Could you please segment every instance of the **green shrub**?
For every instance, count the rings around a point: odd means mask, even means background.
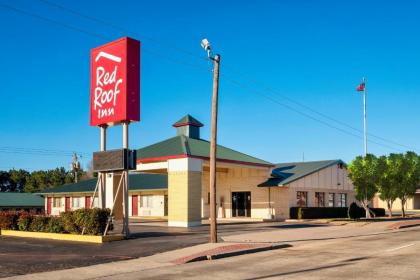
[[[297,217],[299,220],[303,219],[303,212],[301,207],[299,207],[298,210]]]
[[[108,209],[92,208],[94,209],[81,209],[74,211],[61,212],[59,217],[39,215],[34,215],[27,212],[5,211],[0,212],[0,229],[5,229],[40,232],[63,233],[70,233],[81,234],[84,228],[84,234],[95,235],[103,234],[108,220],[110,216],[110,210]],[[112,230],[112,224],[110,224],[110,230]]]
[[[18,228],[18,223],[19,213],[15,211],[0,211],[0,229],[17,230]]]
[[[71,233],[79,233],[78,228],[76,227],[72,211],[67,211],[65,212],[61,212],[60,214],[60,218],[63,226],[64,232]]]
[[[96,235],[103,234],[105,230],[106,226],[107,223],[110,216],[110,209],[106,209],[95,208],[91,209],[90,208],[90,213],[89,218],[87,222],[87,224],[85,224],[86,228],[86,233],[89,234]],[[109,229],[112,230],[112,224],[111,224]]]
[[[49,217],[49,221],[47,227],[47,231],[51,233],[63,233],[64,231],[64,225],[63,227],[62,219],[59,217]]]
[[[30,226],[32,222],[34,216],[28,213],[21,213],[19,217],[17,222],[18,224],[18,229],[21,231],[28,231],[30,230]]]
[[[110,214],[110,209],[104,209],[97,208],[89,209],[83,208],[74,211],[70,211],[61,213],[60,216],[65,232],[80,234],[82,233],[84,228],[84,234],[93,235],[98,235],[103,234]],[[112,225],[110,225],[110,230],[112,230]]]
[[[31,224],[30,225],[30,231],[39,232],[48,232],[48,229],[49,217],[45,216],[35,216],[32,220]]]
[[[291,207],[290,210],[290,218],[293,219],[309,219],[330,218],[343,218],[347,217],[347,207]]]
[[[354,202],[353,202],[348,209],[348,218],[351,219],[355,220],[365,216],[364,210],[362,209],[364,211],[361,211],[361,207],[360,207]]]

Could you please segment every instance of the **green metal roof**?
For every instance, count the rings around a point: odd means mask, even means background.
[[[25,193],[5,192],[0,192],[0,207],[44,207],[44,198],[43,198],[39,195],[31,193]]]
[[[209,158],[210,150],[210,142],[205,140],[191,138],[181,135],[180,135],[146,147],[137,150],[137,160],[166,157],[181,155],[185,155],[195,157],[200,157]],[[228,148],[217,144],[217,151],[216,156],[218,160],[222,160],[262,165],[273,166],[271,163],[251,156]]]
[[[335,164],[346,164],[341,160],[326,160],[322,161],[300,162],[282,163],[276,164],[272,172],[272,177],[267,180],[259,185],[259,187],[278,186],[283,186],[299,179],[303,177],[311,174]]]
[[[182,118],[172,125],[175,127],[186,125],[190,125],[200,127],[204,126],[203,125],[202,123],[190,115],[188,114]]]
[[[167,189],[167,174],[155,174],[139,173],[137,174],[129,174],[129,191],[133,191],[140,190],[138,191],[157,190],[163,190]],[[71,184],[67,184],[60,186],[54,187],[43,191],[42,193],[90,193],[94,192],[98,178],[94,178]]]

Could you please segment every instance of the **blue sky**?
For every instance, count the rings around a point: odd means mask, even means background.
[[[130,146],[135,149],[176,135],[172,123],[188,113],[203,122],[202,137],[208,140],[210,127],[212,77],[210,64],[200,46],[201,39],[206,36],[211,42],[214,50],[222,55],[219,114],[219,143],[272,162],[301,161],[303,152],[306,160],[316,160],[338,158],[348,161],[363,152],[362,134],[313,112],[307,107],[362,131],[362,96],[354,90],[364,75],[367,79],[368,109],[368,132],[419,151],[419,114],[420,36],[419,1],[148,1],[0,1],[1,65],[0,70],[1,89],[0,169],[15,168],[38,169],[69,165],[71,158],[66,154],[47,155],[31,150],[38,149],[77,151],[88,155],[99,148],[99,129],[89,126],[89,52],[91,48],[126,35],[139,39],[142,43],[141,64],[141,121],[130,126]],[[398,145],[369,137],[392,148],[369,143],[369,151],[378,155],[408,149]],[[109,149],[121,146],[121,126],[109,129]],[[50,4],[54,3],[105,22],[89,20]],[[26,152],[12,153],[7,147],[31,149]],[[342,130],[359,136],[346,135]],[[306,106],[301,107],[287,98]]]

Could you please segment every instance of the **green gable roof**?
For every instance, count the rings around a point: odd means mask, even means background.
[[[44,197],[43,199],[40,195],[29,193],[24,193],[4,192],[0,192],[0,207],[44,207]]]
[[[190,125],[200,127],[204,126],[203,125],[203,124],[193,117],[190,115],[188,114],[182,118],[172,125],[175,127],[183,126],[186,125]]]
[[[184,155],[194,157],[209,158],[210,150],[210,142],[205,140],[191,138],[181,135],[180,135],[146,147],[137,150],[137,160],[140,160],[166,157]],[[272,166],[271,163],[251,156],[225,147],[217,144],[217,151],[216,156],[218,160],[222,160],[268,166]]]
[[[163,190],[167,189],[167,174],[154,174],[140,173],[138,174],[129,174],[129,191],[134,191],[139,190],[143,191],[150,190]],[[54,187],[43,191],[42,194],[53,193],[90,193],[94,192],[98,178],[94,178],[71,184],[67,184],[60,186]]]
[[[267,180],[259,185],[260,187],[275,186],[282,186],[297,180],[303,177],[311,174],[335,164],[344,164],[344,162],[340,160],[325,160],[323,161],[299,162],[286,163],[282,163],[276,164],[272,172],[272,177]]]

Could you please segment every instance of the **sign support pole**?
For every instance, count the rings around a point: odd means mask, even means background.
[[[122,176],[124,176],[123,193],[123,234],[125,234],[125,237],[128,237],[130,233],[129,228],[129,222],[128,215],[129,211],[128,206],[128,198],[129,200],[128,194],[129,178],[128,173],[128,169],[122,172]],[[123,133],[123,148],[128,150],[129,146],[129,122],[124,122],[122,123]]]
[[[100,208],[105,209],[106,203],[105,204],[106,195],[105,197],[106,187],[106,173],[104,172],[99,172],[98,175],[98,180],[100,180],[99,193],[99,204]],[[101,126],[100,127],[100,150],[102,151],[106,151],[106,135],[107,125],[103,125]]]

